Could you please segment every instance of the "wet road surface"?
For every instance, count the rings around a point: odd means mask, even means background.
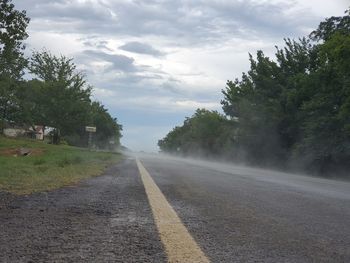
[[[350,183],[241,167],[184,160],[160,158],[153,156],[141,156],[140,160],[184,225],[193,239],[211,262],[350,262]],[[134,159],[129,158],[109,170],[102,176],[87,180],[74,187],[69,187],[47,193],[43,193],[19,197],[0,192],[0,262],[167,262],[167,256],[156,226],[150,205]]]
[[[21,197],[0,193],[0,262],[118,262],[165,262],[166,258],[154,224],[152,215],[142,183],[134,160],[125,160],[121,164],[111,168],[102,176],[90,179],[74,187],[68,187],[50,192]]]
[[[144,165],[192,235],[204,252],[212,262],[350,262],[350,182],[335,181],[287,174],[227,165],[219,165],[210,163],[150,158],[140,158]]]

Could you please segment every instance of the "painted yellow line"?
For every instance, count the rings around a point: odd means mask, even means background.
[[[185,263],[210,262],[208,258],[207,258],[181,221],[177,214],[168,202],[163,194],[142,164],[139,159],[136,159],[137,164],[145,189],[149,202],[151,206],[156,225],[162,242],[165,248],[168,258],[168,262],[173,263],[177,262],[180,263]]]

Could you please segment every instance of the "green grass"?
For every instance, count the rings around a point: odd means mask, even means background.
[[[73,147],[65,145],[50,145],[40,141],[21,139],[11,139],[0,136],[0,191],[6,191],[17,194],[28,194],[32,193],[53,190],[65,186],[73,185],[84,179],[102,174],[106,167],[121,160],[121,155],[117,153],[97,152],[91,151],[81,148]],[[10,149],[14,150],[22,147],[34,150],[33,154],[24,157],[20,156],[16,157],[8,153]]]

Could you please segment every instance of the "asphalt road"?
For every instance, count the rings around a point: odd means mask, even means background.
[[[350,262],[350,183],[346,182],[286,174],[271,171],[197,161],[161,158],[154,156],[139,156],[140,160],[184,225],[193,239],[211,262]],[[167,257],[163,243],[159,236],[150,205],[134,159],[130,158],[111,168],[102,176],[85,181],[74,187],[68,187],[51,192],[19,197],[0,192],[0,262],[167,262]]]
[[[193,161],[189,160],[172,160],[163,158],[143,157],[141,161],[187,228],[209,259],[213,262],[350,262],[350,183],[346,182],[322,179],[228,165]]]

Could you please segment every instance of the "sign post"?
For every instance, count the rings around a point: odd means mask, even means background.
[[[92,133],[95,133],[96,131],[96,127],[90,126],[86,126],[85,128],[86,132],[88,132],[89,133],[88,144],[89,149],[91,149],[92,145]]]

